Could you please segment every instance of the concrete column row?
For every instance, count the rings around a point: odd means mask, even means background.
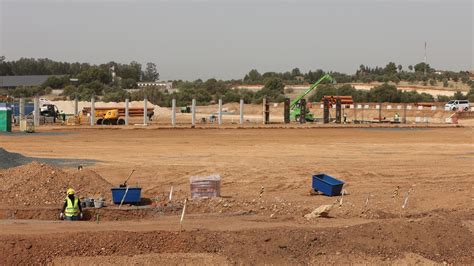
[[[39,115],[40,111],[39,102],[39,96],[36,96],[34,100],[34,125],[39,127]],[[90,120],[90,126],[95,126],[95,97],[93,96],[91,97]],[[173,126],[176,126],[176,99],[172,99],[172,111],[171,122]],[[222,99],[219,99],[218,104],[218,124],[222,125],[223,121],[222,114],[223,116],[222,109],[223,103]],[[192,99],[192,125],[195,126],[196,124],[196,99]],[[128,97],[125,101],[125,125],[129,125],[129,100]],[[143,124],[148,125],[147,99],[145,96],[144,101],[144,105]],[[242,98],[240,101],[240,116],[239,123],[241,126],[244,122],[244,102]],[[24,117],[24,99],[20,99],[20,122]],[[79,115],[78,105],[78,101],[76,97],[74,104],[74,114],[75,116]]]

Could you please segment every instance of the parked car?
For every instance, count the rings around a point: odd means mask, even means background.
[[[470,106],[469,101],[467,100],[452,100],[445,104],[445,109],[450,110],[456,111],[459,110],[468,111]]]

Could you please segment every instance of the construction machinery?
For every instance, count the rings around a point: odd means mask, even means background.
[[[185,107],[181,107],[180,110],[181,113],[191,113],[191,107],[189,106],[183,106]]]
[[[353,100],[352,96],[323,96],[322,100],[321,98],[321,103],[324,103],[325,100],[327,100],[329,104],[330,109],[331,108],[334,106],[336,106],[338,100],[340,101],[341,105],[350,105],[354,103]]]
[[[108,125],[124,125],[126,120],[122,117],[120,117],[118,109],[111,109],[103,111],[100,110],[96,111],[96,117],[99,117],[98,121],[97,119],[97,124]]]
[[[94,116],[96,120],[96,124],[101,125],[125,125],[125,114],[126,110],[122,107],[115,108],[111,107],[95,107],[95,114]],[[143,117],[144,113],[144,108],[129,108],[129,117]],[[154,108],[147,108],[147,115],[149,120],[151,120],[154,114]],[[83,115],[91,114],[91,107],[84,107],[82,111]]]
[[[8,103],[9,102],[13,102],[14,100],[14,98],[7,95],[6,96],[4,95],[0,95],[0,102]]]
[[[317,88],[319,84],[326,80],[334,83],[334,79],[328,74],[326,74],[322,77],[303,93],[293,100],[290,104],[290,108],[291,112],[290,115],[290,119],[294,121],[299,121],[301,115],[305,115],[305,120],[311,122],[315,121],[314,120],[314,116],[313,115],[308,108],[304,108],[304,113],[306,114],[302,114],[302,106],[300,106],[300,101],[307,95]]]

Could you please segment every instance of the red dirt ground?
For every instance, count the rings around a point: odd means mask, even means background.
[[[122,210],[110,206],[103,209],[87,209],[87,221],[72,223],[55,221],[61,203],[41,206],[24,206],[21,201],[9,202],[2,198],[0,213],[0,264],[63,264],[69,262],[78,264],[109,263],[115,259],[126,264],[138,263],[152,264],[154,260],[202,264],[339,264],[348,263],[393,264],[440,263],[473,264],[474,211],[472,201],[474,148],[472,127],[461,128],[351,128],[194,130],[190,129],[130,129],[76,130],[74,134],[13,136],[0,135],[0,146],[9,151],[37,157],[94,159],[100,161],[84,170],[93,170],[114,186],[122,183],[132,168],[138,170],[129,183],[143,187],[143,196],[158,204],[142,207],[127,207]],[[184,223],[180,228],[179,217],[184,198],[189,197],[189,176],[218,173],[223,177],[221,199],[190,201]],[[347,194],[342,198],[310,195],[311,173],[324,172],[345,181]],[[322,204],[333,204],[329,217],[307,221],[303,216]],[[176,191],[171,205],[163,205],[171,185]],[[0,189],[6,189],[6,185],[0,183]]]

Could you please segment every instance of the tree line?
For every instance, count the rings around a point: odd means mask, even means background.
[[[9,93],[17,97],[21,96],[28,97],[37,94],[45,94],[54,89],[64,89],[66,96],[77,97],[81,99],[89,99],[94,94],[99,96],[108,93],[114,93],[120,95],[122,90],[137,88],[137,81],[155,81],[159,79],[159,75],[156,64],[148,62],[143,70],[140,63],[133,61],[128,64],[117,63],[112,61],[104,64],[95,65],[87,63],[74,62],[74,63],[55,61],[48,59],[21,58],[14,61],[5,61],[5,57],[0,57],[0,76],[46,75],[51,75],[40,87],[34,88],[27,88],[19,87]],[[113,74],[114,73],[118,79],[114,79]]]
[[[144,69],[140,63],[133,61],[128,64],[112,62],[97,65],[77,62],[72,63],[43,59],[22,58],[15,61],[5,61],[5,57],[0,57],[0,76],[19,75],[53,75],[39,87],[29,88],[19,87],[7,92],[15,97],[27,97],[37,94],[47,94],[53,89],[63,89],[63,97],[71,99],[89,100],[93,94],[105,101],[122,101],[128,98],[132,100],[141,100],[145,95],[153,103],[168,107],[171,103],[171,99],[175,98],[181,104],[190,104],[193,97],[197,100],[198,104],[206,104],[215,103],[220,97],[226,102],[238,102],[241,98],[246,103],[261,103],[264,96],[274,102],[282,102],[285,97],[284,85],[312,84],[328,73],[337,81],[337,85],[323,82],[308,100],[317,102],[325,95],[350,95],[358,102],[408,102],[431,101],[447,101],[454,98],[459,99],[467,98],[474,102],[474,82],[469,79],[469,73],[465,71],[456,72],[450,71],[436,72],[429,64],[419,63],[405,69],[400,65],[390,62],[384,67],[370,67],[362,65],[351,75],[337,72],[326,72],[320,69],[302,73],[298,67],[286,72],[266,72],[261,74],[255,69],[250,70],[241,80],[218,80],[213,78],[206,80],[185,81],[179,80],[173,81],[173,86],[178,91],[171,93],[156,87],[149,87],[129,93],[126,89],[137,89],[137,81],[155,81],[159,79],[156,63],[147,63]],[[396,87],[388,82],[397,84],[402,81],[413,84],[417,84],[448,87],[450,82],[463,82],[472,88],[466,96],[459,92],[452,97],[440,97],[434,98],[429,94],[412,91],[408,92],[399,91]],[[366,83],[377,82],[384,83],[368,91],[357,90],[348,83]],[[255,91],[244,89],[233,89],[239,85],[253,85],[264,84],[263,90]],[[115,72],[116,78],[111,74]]]

